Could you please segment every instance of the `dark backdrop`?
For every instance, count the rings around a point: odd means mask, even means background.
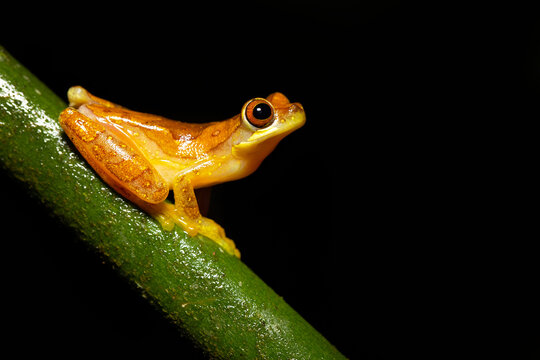
[[[242,252],[242,260],[349,358],[386,359],[420,354],[443,355],[474,338],[460,321],[476,286],[462,288],[457,276],[468,261],[470,238],[480,234],[463,230],[478,220],[478,202],[463,198],[464,184],[472,181],[480,162],[461,155],[476,128],[474,121],[486,116],[486,109],[476,106],[485,96],[474,67],[476,50],[493,37],[476,37],[463,29],[467,21],[450,15],[450,9],[430,9],[389,0],[360,2],[275,1],[270,3],[202,4],[198,5],[139,3],[123,8],[91,3],[51,10],[48,3],[14,11],[0,37],[1,44],[62,98],[71,85],[81,85],[101,97],[133,109],[184,121],[217,121],[237,114],[245,100],[278,91],[303,104],[307,114],[306,126],[285,139],[254,174],[244,179],[214,187],[210,216],[222,224]],[[9,343],[21,352],[38,351],[44,354],[71,354],[70,344],[78,345],[75,353],[186,354],[185,358],[202,358],[186,341],[179,340],[175,329],[94,254],[46,214],[47,210],[26,195],[25,190],[2,173],[3,221],[5,233],[13,228],[18,234],[3,241],[6,311],[17,316],[4,325],[10,328]],[[522,49],[518,77],[523,75],[540,53],[523,37],[516,48]],[[514,87],[526,101],[538,94],[538,70],[531,71],[529,81]],[[539,33],[533,26],[521,28],[529,37]],[[489,109],[498,113],[501,102]]]
[[[2,45],[63,99],[69,86],[80,84],[96,95],[133,109],[185,121],[217,121],[236,115],[246,100],[278,91],[303,104],[307,114],[307,125],[284,140],[252,177],[215,187],[210,216],[222,224],[242,252],[242,260],[349,358],[387,358],[421,346],[422,341],[407,334],[417,325],[409,307],[415,301],[425,302],[418,292],[426,284],[416,278],[417,268],[409,256],[420,228],[412,231],[400,215],[410,210],[402,192],[411,173],[411,144],[402,140],[409,132],[402,115],[416,99],[417,84],[409,82],[429,51],[418,48],[419,17],[415,10],[391,1],[357,3],[338,1],[331,4],[296,1],[279,1],[268,4],[247,3],[234,5],[136,4],[114,9],[91,3],[68,12],[48,12],[46,5],[16,14],[10,32],[2,34]],[[9,210],[3,221],[20,230],[19,243],[7,245],[14,259],[9,262],[11,310],[19,315],[13,325],[13,339],[25,338],[47,353],[66,353],[70,342],[84,349],[130,353],[173,352],[190,354],[187,358],[201,358],[186,342],[178,341],[175,329],[93,253],[77,242],[16,184],[2,176],[3,192],[18,211]]]

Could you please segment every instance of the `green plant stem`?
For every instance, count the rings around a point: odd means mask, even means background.
[[[189,238],[181,229],[166,232],[151,218],[107,187],[72,148],[57,121],[58,115],[67,105],[0,46],[0,165],[22,182],[65,224],[73,228],[80,237],[107,257],[127,279],[133,283],[199,346],[213,358],[230,359],[343,359],[342,355],[283,300],[238,259],[222,251],[214,242],[202,237]]]

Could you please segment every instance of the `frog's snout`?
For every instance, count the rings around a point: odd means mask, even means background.
[[[285,95],[279,92],[277,92],[270,94],[267,98],[268,102],[269,100],[275,108],[286,108],[291,112],[295,112],[299,111],[303,112],[304,110],[303,106],[299,103],[298,102],[292,103],[289,100]]]
[[[288,107],[288,113],[293,115],[296,116],[304,117],[305,119],[305,112],[303,107],[300,103],[296,102],[294,103],[290,103]]]
[[[303,107],[300,103],[296,102],[297,103],[289,103],[285,111],[282,111],[280,115],[280,122],[283,128],[287,130],[286,134],[287,133],[291,132],[301,127],[305,124],[306,119],[305,112]]]
[[[305,114],[303,106],[299,102],[291,103],[285,95],[279,92],[275,92],[268,96],[267,99],[274,107],[278,117],[280,120],[276,128],[280,128],[282,132],[286,134],[299,128],[305,124]]]
[[[300,103],[296,102],[291,104],[290,103],[290,108],[289,108],[291,112],[304,112],[304,108],[303,107]]]

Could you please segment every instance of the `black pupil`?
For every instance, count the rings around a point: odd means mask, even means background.
[[[272,115],[272,110],[270,106],[268,104],[264,103],[260,103],[253,108],[253,115],[256,119],[260,120],[264,120],[268,118]]]

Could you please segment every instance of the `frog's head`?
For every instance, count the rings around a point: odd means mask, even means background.
[[[285,136],[304,125],[305,121],[305,113],[301,103],[290,103],[286,96],[278,92],[269,95],[267,98],[255,98],[247,102],[243,107],[240,115],[242,119],[242,127],[251,134],[247,139],[234,145],[232,150],[234,156],[238,158],[255,160],[259,162],[266,157]]]

